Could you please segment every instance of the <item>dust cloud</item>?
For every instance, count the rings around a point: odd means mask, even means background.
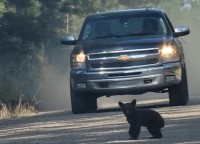
[[[38,104],[40,109],[45,111],[64,110],[69,110],[71,109],[70,90],[69,86],[70,66],[70,53],[72,49],[73,48],[69,48],[69,46],[63,46],[58,44],[58,45],[55,49],[51,51],[50,57],[50,61],[48,65],[49,66],[45,68],[44,73],[45,80],[40,94],[39,102]]]

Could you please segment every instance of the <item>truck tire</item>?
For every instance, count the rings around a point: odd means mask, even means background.
[[[85,93],[78,93],[74,92],[70,84],[70,91],[71,99],[71,103],[72,113],[76,114],[80,114],[89,112],[94,111],[97,109],[97,98],[95,97],[93,97]]]
[[[172,106],[186,105],[189,100],[188,87],[187,81],[187,77],[186,68],[184,68],[186,67],[182,68],[182,80],[180,84],[169,88],[169,104]]]
[[[87,94],[87,106],[88,112],[92,112],[97,110],[97,97],[96,96],[91,94]]]

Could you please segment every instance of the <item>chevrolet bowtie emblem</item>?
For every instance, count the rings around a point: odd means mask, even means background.
[[[122,55],[118,57],[118,60],[121,62],[128,62],[130,59],[130,57],[126,55]]]

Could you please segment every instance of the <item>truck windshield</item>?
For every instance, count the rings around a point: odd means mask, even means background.
[[[88,19],[83,26],[82,31],[79,38],[82,40],[88,40],[104,38],[113,38],[128,37],[139,36],[160,35],[164,35],[169,34],[169,28],[168,28],[164,18],[163,19],[162,15],[156,14],[133,14],[129,15],[107,16],[97,17]]]

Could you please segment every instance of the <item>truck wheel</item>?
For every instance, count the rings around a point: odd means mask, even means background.
[[[97,97],[93,95],[88,94],[86,97],[87,99],[87,108],[88,112],[91,112],[96,111],[97,107]]]
[[[186,105],[189,100],[188,91],[187,77],[186,68],[182,68],[182,80],[180,84],[169,88],[169,104],[172,106]]]
[[[72,113],[73,112],[75,114],[87,113],[88,112],[95,111],[97,108],[97,98],[95,97],[93,97],[85,93],[78,93],[74,92],[72,88],[71,87],[70,85],[71,102]]]

